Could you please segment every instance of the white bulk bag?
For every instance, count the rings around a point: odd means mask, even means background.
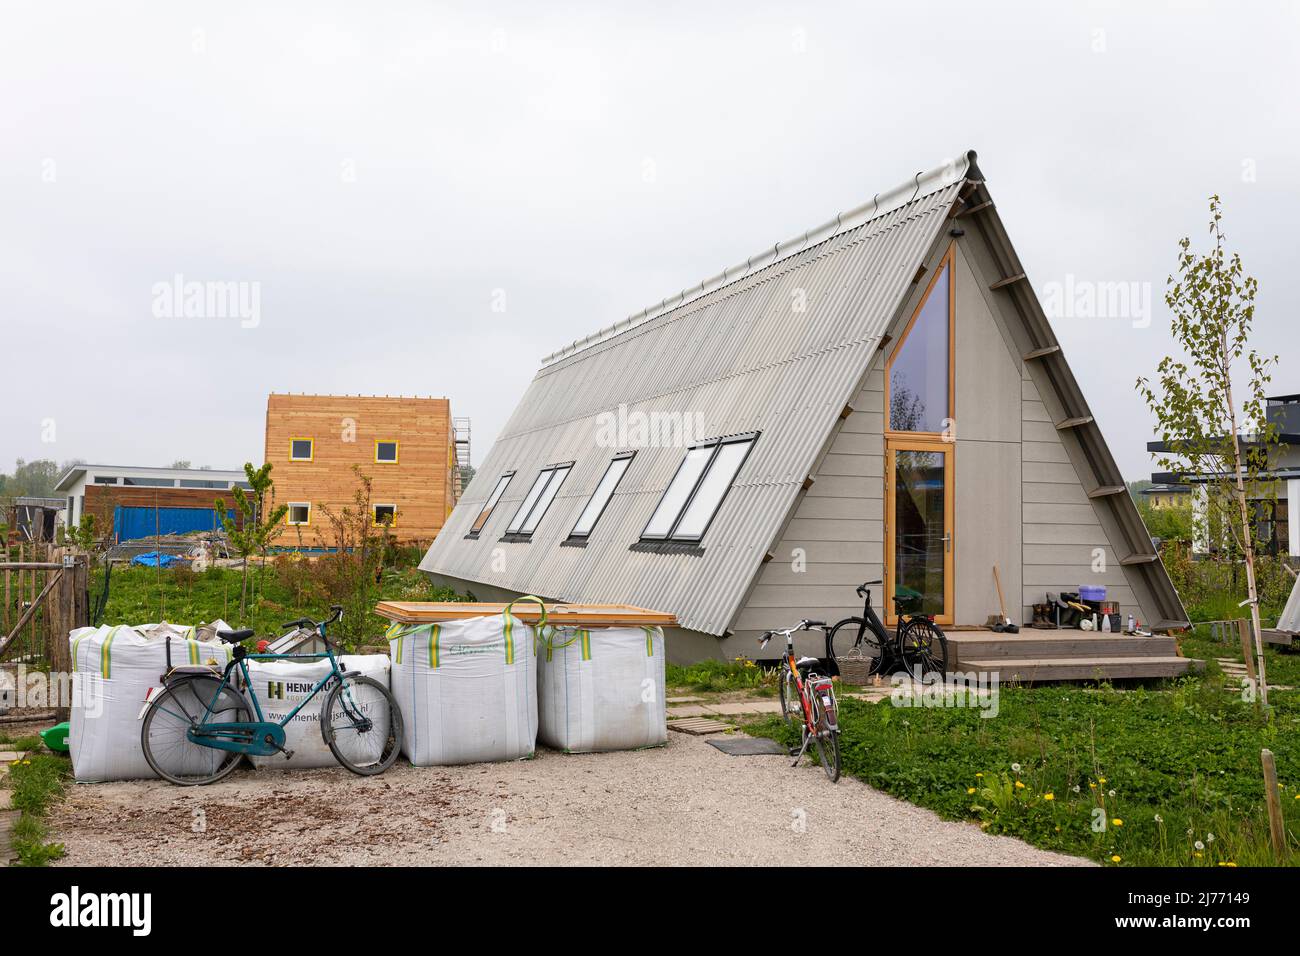
[[[316,684],[330,674],[330,661],[323,658],[315,661],[284,661],[248,660],[249,679],[265,720],[278,723],[309,697]],[[249,757],[258,769],[300,769],[339,766],[323,737],[320,723],[329,688],[323,688],[284,726],[287,749],[293,751],[293,757],[288,759],[282,754]],[[352,733],[340,735],[339,743],[360,752],[348,756],[379,758],[388,734],[387,706],[383,695],[374,689],[352,685],[353,698],[362,711],[376,720],[374,731],[363,735]],[[382,654],[372,655],[344,655],[339,658],[341,671],[359,673],[389,687],[389,658]],[[250,704],[251,719],[257,719]]]
[[[223,668],[230,660],[230,646],[214,638],[215,632],[229,627],[219,620],[196,630],[165,624],[80,628],[69,634],[73,671],[74,690],[70,718],[69,744],[75,779],[81,783],[156,777],[145,758],[141,746],[141,716],[149,691],[162,685],[161,678],[168,668],[168,640],[171,666],[215,664]]]
[[[545,629],[538,647],[539,741],[568,753],[634,749],[667,743],[665,693],[665,649],[663,631],[657,627],[612,627],[583,629]]]
[[[414,766],[446,765],[519,759],[534,753],[538,720],[533,629],[507,610],[502,614],[424,625],[394,624],[388,631],[392,664],[391,687],[404,721],[403,751]]]

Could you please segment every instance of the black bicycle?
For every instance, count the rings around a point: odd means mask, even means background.
[[[855,590],[858,596],[864,598],[864,614],[839,620],[827,633],[826,646],[828,660],[838,669],[837,647],[870,661],[868,675],[904,670],[916,679],[932,673],[946,674],[948,659],[947,637],[931,615],[919,613],[919,598],[911,595],[894,596],[894,603],[899,622],[891,638],[872,606],[870,586],[883,584],[883,580],[865,582]]]

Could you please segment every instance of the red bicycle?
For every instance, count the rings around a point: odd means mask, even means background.
[[[802,743],[791,766],[796,766],[812,744],[823,768],[832,783],[838,780],[841,770],[837,705],[831,678],[816,671],[819,659],[811,657],[794,658],[793,633],[817,629],[828,631],[825,622],[804,620],[794,627],[765,632],[759,640],[760,647],[765,648],[773,636],[782,635],[786,640],[786,650],[782,661],[779,688],[782,716],[789,723],[793,723],[798,715],[802,732]]]

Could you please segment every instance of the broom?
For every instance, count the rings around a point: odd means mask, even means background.
[[[998,566],[994,564],[993,573],[999,601],[1000,613],[1000,621],[992,627],[994,633],[1019,633],[1019,627],[1012,623],[1007,615],[1004,597]]]

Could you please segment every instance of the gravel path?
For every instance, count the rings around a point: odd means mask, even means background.
[[[53,838],[68,846],[62,865],[443,864],[635,864],[639,865],[778,864],[806,857],[830,865],[1086,865],[1087,861],[1035,849],[1015,839],[987,835],[972,824],[949,822],[848,778],[832,786],[817,766],[791,767],[783,756],[726,757],[701,739],[671,732],[667,747],[645,751],[571,756],[542,750],[534,760],[443,768],[414,768],[403,762],[379,778],[359,778],[341,770],[243,772],[207,788],[182,788],[151,781],[73,786],[49,820]]]

